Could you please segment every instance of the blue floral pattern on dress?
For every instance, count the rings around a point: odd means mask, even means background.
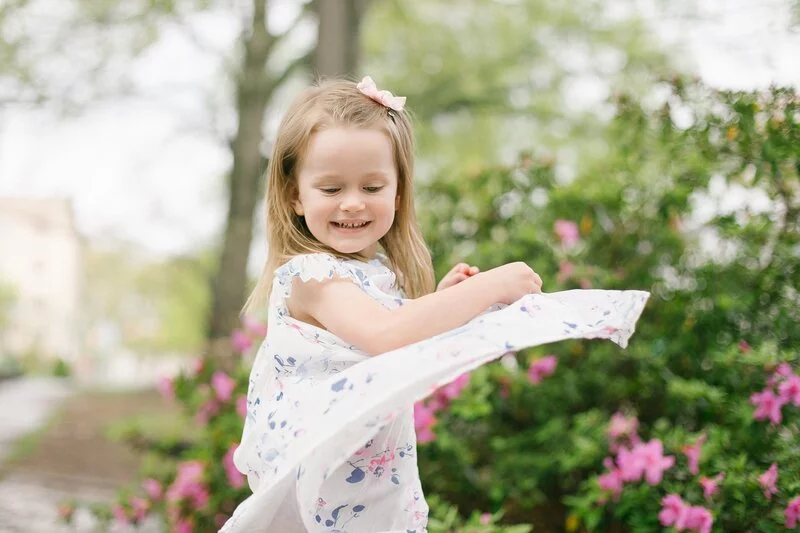
[[[515,350],[566,339],[583,338],[605,338],[625,347],[650,294],[642,291],[579,290],[527,296],[509,306],[494,306],[462,327],[423,341],[373,358],[324,329],[293,319],[286,305],[293,283],[339,278],[351,282],[390,310],[405,303],[383,255],[369,262],[339,259],[322,253],[296,256],[276,271],[270,300],[268,333],[257,354],[250,376],[247,416],[241,444],[233,459],[238,469],[246,474],[253,492],[221,530],[225,533],[253,532],[426,533],[428,512],[416,463],[417,447],[413,418],[413,403],[466,372]],[[273,524],[273,516],[285,500],[296,501],[298,517],[291,523]]]

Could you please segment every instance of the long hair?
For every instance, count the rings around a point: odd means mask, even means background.
[[[431,292],[434,287],[434,277],[430,253],[425,243],[417,221],[414,203],[413,154],[414,150],[413,129],[406,111],[397,112],[367,97],[356,88],[356,83],[346,80],[326,80],[301,92],[290,106],[280,125],[268,168],[265,198],[265,209],[268,253],[264,270],[245,306],[244,313],[253,313],[268,300],[275,270],[293,257],[301,254],[321,252],[347,259],[366,259],[359,254],[343,254],[319,242],[309,231],[303,218],[295,213],[293,206],[297,193],[297,172],[312,135],[323,128],[336,127],[372,128],[384,131],[391,140],[397,170],[399,203],[392,226],[379,242],[397,276],[399,285],[408,297],[415,298]]]

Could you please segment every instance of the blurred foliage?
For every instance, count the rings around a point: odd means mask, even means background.
[[[425,473],[425,489],[463,508],[505,509],[510,522],[532,523],[548,531],[562,530],[570,518],[589,530],[605,531],[623,525],[634,532],[657,529],[660,500],[670,490],[703,504],[697,478],[688,474],[680,451],[701,433],[708,434],[702,475],[726,474],[719,499],[711,505],[720,531],[773,531],[782,526],[785,503],[800,491],[797,408],[785,407],[785,422],[776,428],[754,420],[749,395],[761,391],[778,362],[800,363],[797,288],[800,284],[800,177],[800,100],[793,90],[776,88],[758,93],[730,93],[711,90],[696,82],[677,78],[658,85],[645,99],[621,94],[613,100],[618,113],[607,130],[608,158],[579,165],[573,182],[557,181],[552,160],[523,155],[517,165],[487,169],[459,180],[438,179],[425,188],[421,212],[439,275],[461,260],[486,269],[512,260],[526,259],[545,280],[544,291],[592,287],[650,290],[654,295],[627,350],[601,343],[571,342],[517,355],[521,366],[543,352],[556,353],[561,361],[556,375],[534,388],[523,374],[492,364],[473,373],[471,386],[437,426],[438,439],[420,453],[420,470]],[[637,414],[644,434],[662,440],[679,462],[662,486],[626,489],[618,502],[605,505],[595,478],[609,452],[605,425],[615,411]],[[780,465],[781,498],[765,499],[756,478],[774,461]],[[558,219],[573,221],[580,230],[580,241],[572,247],[560,242],[553,228]]]
[[[202,325],[207,315],[210,299],[209,281],[215,259],[211,253],[151,260],[135,259],[130,250],[89,251],[86,262],[87,278],[91,281],[87,285],[87,321],[97,329],[101,323],[110,323],[120,331],[119,343],[142,352],[196,352],[202,349],[204,342]],[[95,344],[102,342],[95,338]]]
[[[455,4],[443,0],[375,1],[364,20],[364,72],[371,74],[381,86],[408,97],[408,104],[415,116],[420,157],[418,177],[462,177],[495,162],[511,163],[519,151],[534,149],[538,156],[553,155],[556,151],[604,154],[606,149],[602,141],[603,122],[614,111],[605,101],[615,88],[644,93],[655,77],[669,69],[669,56],[645,22],[636,17],[635,2],[622,1],[617,9],[609,9],[607,3],[597,0],[578,0],[566,3],[555,0],[524,0],[509,2],[466,1]]]

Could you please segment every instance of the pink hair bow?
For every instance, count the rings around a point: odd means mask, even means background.
[[[370,76],[365,76],[357,85],[357,89],[363,94],[389,108],[398,112],[403,110],[406,99],[406,97],[394,96],[391,92],[384,90],[379,91],[377,88],[375,83]]]

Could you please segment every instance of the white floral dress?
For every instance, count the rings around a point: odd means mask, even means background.
[[[413,404],[462,374],[512,351],[570,338],[607,338],[625,347],[650,293],[639,291],[578,290],[526,296],[512,305],[481,315],[462,327],[373,358],[325,330],[291,318],[285,305],[295,278],[305,281],[336,278],[348,279],[389,309],[403,305],[402,295],[395,287],[395,274],[383,264],[383,257],[367,262],[340,259],[324,254],[299,255],[276,270],[270,300],[267,334],[253,364],[248,395],[248,411],[241,443],[234,457],[235,466],[247,477],[253,494],[240,505],[221,531],[225,533],[253,532],[280,533],[426,533],[427,511],[416,463],[417,448],[414,430]]]

